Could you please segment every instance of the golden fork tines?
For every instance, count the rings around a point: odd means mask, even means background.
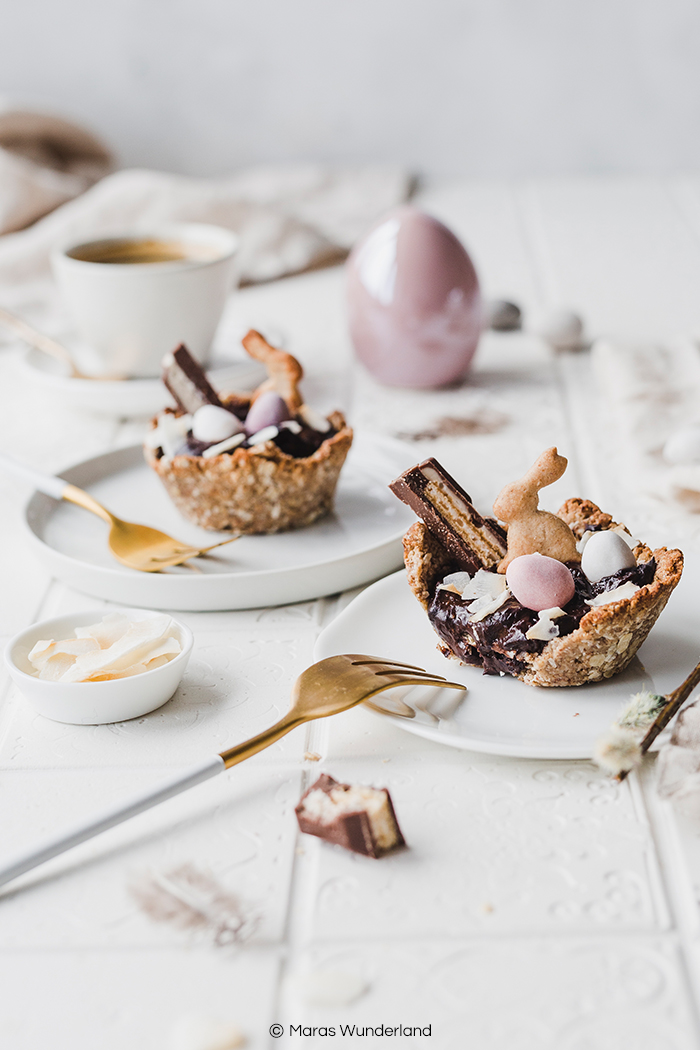
[[[238,539],[237,535],[203,548],[193,547],[151,527],[125,521],[115,516],[89,494],[73,485],[68,484],[61,497],[97,515],[109,525],[108,545],[114,557],[122,563],[139,571],[156,572],[181,564],[191,558],[202,555]]]
[[[277,723],[257,736],[222,753],[221,757],[227,768],[242,761],[273,743],[297,726],[309,721],[346,711],[381,692],[397,686],[412,685],[425,685],[464,690],[466,687],[412,665],[388,659],[358,654],[346,654],[325,659],[311,666],[296,680],[292,692],[292,704],[286,715]]]

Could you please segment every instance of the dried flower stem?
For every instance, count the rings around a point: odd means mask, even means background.
[[[680,686],[666,697],[667,702],[656,717],[640,743],[641,754],[645,753],[670,720],[678,711],[700,681],[700,661]],[[615,777],[619,782],[623,782],[630,770],[623,770]]]

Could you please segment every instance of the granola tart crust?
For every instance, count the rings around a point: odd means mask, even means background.
[[[158,458],[153,450],[144,447],[146,461],[159,477],[174,504],[186,519],[207,530],[239,532],[243,534],[269,534],[308,526],[331,511],[339,475],[353,440],[353,432],[340,412],[334,412],[327,417],[337,432],[325,441],[310,457],[297,458],[287,455],[271,441],[249,449],[241,449],[208,458],[186,455],[175,456],[170,459]]]
[[[572,687],[609,678],[623,671],[629,664],[663,610],[682,573],[683,557],[681,550],[661,548],[652,551],[643,543],[634,549],[638,561],[656,560],[656,571],[651,583],[640,588],[632,597],[596,607],[582,617],[577,629],[570,634],[548,642],[540,653],[519,653],[518,658],[522,665],[522,672],[512,675],[530,685],[542,687]],[[415,522],[404,536],[404,553],[409,585],[427,612],[429,599],[437,583],[449,568],[449,555],[421,522]],[[580,538],[589,522],[603,528],[615,528],[615,523],[594,504],[579,499],[567,501],[558,512]],[[440,649],[448,656],[459,659],[440,638]],[[475,664],[480,662],[475,649]]]

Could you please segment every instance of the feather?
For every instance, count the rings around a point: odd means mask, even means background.
[[[129,892],[143,912],[155,922],[168,923],[180,929],[205,932],[217,947],[224,947],[245,941],[253,933],[259,922],[259,916],[251,914],[238,897],[227,889],[210,874],[197,868],[194,864],[187,863],[166,872],[150,871],[129,884]]]

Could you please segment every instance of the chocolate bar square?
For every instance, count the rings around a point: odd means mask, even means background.
[[[323,774],[304,794],[295,810],[301,831],[369,857],[377,858],[406,845],[399,827],[388,790],[357,785],[341,784],[328,774]]]
[[[506,531],[493,519],[484,519],[474,507],[468,495],[435,458],[430,458],[407,471],[389,485],[390,489],[421,518],[429,530],[453,556],[461,568],[472,574],[482,568],[493,568],[507,555]]]

